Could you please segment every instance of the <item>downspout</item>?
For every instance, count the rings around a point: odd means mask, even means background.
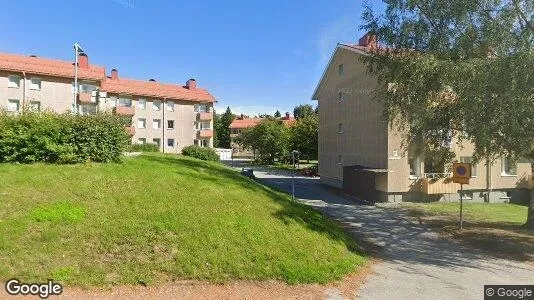
[[[489,156],[487,156],[486,159],[486,193],[485,202],[490,202],[490,194],[492,190],[491,181],[491,162]]]
[[[26,73],[25,71],[21,72],[23,73],[23,88],[22,103],[22,107],[25,107],[26,99]]]
[[[162,152],[165,153],[165,144],[166,146],[165,139],[165,118],[166,102],[166,98],[163,99],[162,108],[162,122],[161,126],[162,130]]]

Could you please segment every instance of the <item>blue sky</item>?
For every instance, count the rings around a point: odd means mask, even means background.
[[[0,12],[0,52],[27,54],[69,60],[73,55],[72,44],[77,41],[88,54],[90,62],[105,66],[108,72],[113,68],[118,68],[119,76],[147,80],[151,78],[164,82],[184,84],[188,78],[196,78],[199,85],[208,89],[219,100],[215,107],[220,110],[229,105],[234,112],[249,114],[292,111],[293,107],[300,103],[313,103],[310,98],[337,42],[356,42],[363,33],[359,29],[363,1],[336,0],[332,1],[247,1],[243,0],[209,1],[205,0],[173,1],[119,0],[65,1],[48,0],[44,1],[10,1],[3,3]]]

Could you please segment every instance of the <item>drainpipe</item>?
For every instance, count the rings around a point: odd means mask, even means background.
[[[490,202],[490,194],[492,189],[491,184],[491,164],[489,156],[487,156],[486,159],[486,195],[485,200],[486,202]]]
[[[162,152],[165,153],[165,147],[166,143],[165,138],[165,120],[166,102],[166,98],[164,98],[162,102],[162,122],[161,126],[162,130]]]
[[[24,107],[26,102],[26,72],[23,72],[23,88],[22,103],[22,107]]]

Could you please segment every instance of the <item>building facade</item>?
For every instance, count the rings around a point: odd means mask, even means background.
[[[152,79],[146,81],[120,78],[117,69],[112,69],[110,76],[106,76],[105,68],[90,64],[87,55],[80,53],[78,68],[78,93],[74,93],[74,80],[75,68],[72,62],[12,54],[0,54],[0,107],[17,114],[23,107],[37,111],[48,110],[59,112],[76,111],[81,114],[93,114],[99,111],[111,111],[126,118],[129,125],[126,129],[132,136],[132,143],[153,143],[158,145],[162,152],[179,153],[183,147],[190,145],[213,147],[213,108],[214,98],[207,90],[197,87],[195,79],[190,79],[183,85],[160,83]]]
[[[357,44],[338,44],[325,70],[312,98],[318,101],[319,111],[319,172],[323,183],[350,191],[361,190],[371,185],[373,201],[454,201],[459,199],[459,185],[451,182],[449,174],[444,174],[432,169],[431,164],[425,164],[425,157],[416,157],[410,150],[404,151],[401,134],[393,128],[389,127],[383,116],[384,106],[373,98],[373,92],[378,85],[377,80],[368,75],[366,67],[359,57],[365,55],[372,40],[366,35]],[[469,200],[498,202],[513,201],[527,201],[532,183],[532,176],[529,162],[514,161],[504,157],[492,162],[483,161],[473,166],[472,178],[469,185],[464,185],[464,197]],[[472,162],[473,145],[461,144],[454,140],[449,145],[456,154],[456,161]]]

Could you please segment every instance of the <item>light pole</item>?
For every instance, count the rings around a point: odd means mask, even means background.
[[[73,102],[72,106],[72,110],[73,114],[77,114],[77,104],[78,84],[78,60],[79,54],[84,53],[83,49],[81,47],[77,42],[73,45],[75,52],[75,68],[74,85]]]
[[[296,156],[298,159],[299,153],[300,155],[299,151],[295,150],[294,149],[291,153],[292,162],[293,164],[292,181],[292,198],[293,202],[295,198],[295,160]]]

